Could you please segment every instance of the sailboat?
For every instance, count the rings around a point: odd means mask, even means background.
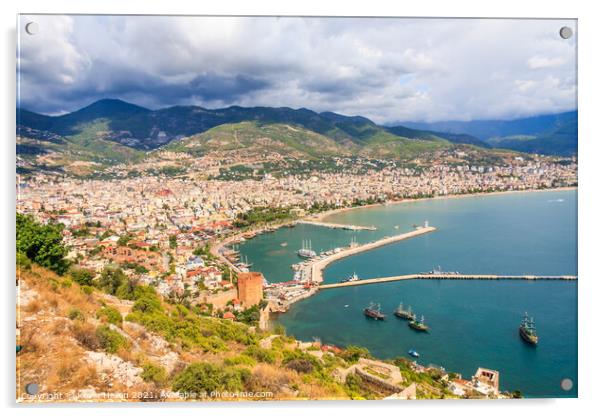
[[[420,320],[421,321],[419,321],[415,319],[411,320],[408,325],[413,329],[417,331],[424,332],[428,331],[429,327],[424,323],[424,316],[422,316]]]
[[[302,244],[302,248],[297,251],[298,256],[304,258],[311,258],[317,256],[316,252],[312,250],[311,240],[303,240]]]
[[[528,315],[525,311],[525,315],[523,319],[519,328],[519,333],[522,339],[526,342],[532,345],[537,345],[538,341],[538,337],[535,326],[533,318],[528,316]]]
[[[407,310],[403,308],[403,303],[400,303],[398,307],[394,312],[394,315],[400,318],[408,320],[414,320],[416,319],[416,315],[412,311],[412,309],[410,305]]]

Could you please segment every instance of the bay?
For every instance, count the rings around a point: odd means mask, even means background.
[[[577,393],[577,281],[464,281],[407,281],[327,290],[294,305],[289,312],[276,317],[276,322],[285,326],[289,334],[304,340],[319,338],[323,342],[342,346],[352,344],[365,346],[379,358],[407,357],[408,348],[420,351],[419,363],[440,365],[467,378],[480,366],[500,371],[501,388],[505,390],[520,390],[529,397],[575,397]],[[351,231],[306,225],[280,229],[273,233],[263,234],[241,245],[240,250],[269,281],[286,281],[292,278],[291,264],[300,261],[295,253],[304,240],[311,240],[313,249],[321,251],[348,244],[353,239],[363,243],[411,230],[413,225],[428,221],[438,231],[359,254],[334,263],[325,270],[325,282],[334,282],[355,272],[362,278],[424,272],[440,265],[443,270],[469,273],[559,275],[577,275],[577,190],[513,193],[419,201],[344,211],[325,218],[329,222],[377,226],[377,231]],[[391,314],[399,302],[412,306],[432,329],[428,334],[416,333]],[[534,348],[521,341],[518,334],[518,326],[525,311],[535,318],[541,343]],[[361,311],[371,301],[380,303],[388,319],[383,323],[365,319]],[[561,389],[560,383],[563,378],[572,378],[575,387],[568,392]]]

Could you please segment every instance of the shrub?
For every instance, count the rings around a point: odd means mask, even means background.
[[[163,386],[167,379],[167,375],[166,370],[162,367],[149,362],[143,365],[143,371],[141,374],[141,378],[146,382],[151,382],[158,386]]]
[[[154,291],[152,292],[146,292],[146,293],[138,291],[139,292],[134,294],[137,296],[137,300],[135,302],[133,306],[133,311],[139,311],[143,313],[150,313],[161,309],[161,302],[159,298]]]
[[[97,328],[96,332],[99,342],[101,348],[110,353],[115,353],[121,348],[127,346],[127,339],[118,332],[112,329],[107,325],[102,325]]]
[[[16,255],[16,265],[24,269],[29,270],[31,269],[31,261],[27,256],[26,254],[21,252],[17,252]]]
[[[110,323],[115,325],[120,326],[123,321],[121,313],[117,309],[110,307],[103,307],[97,312],[96,317],[104,322]]]
[[[253,367],[257,364],[256,360],[250,356],[246,355],[238,355],[238,356],[227,358],[224,360],[224,364],[229,366],[242,365]]]
[[[190,365],[175,378],[172,387],[174,391],[178,391],[184,393],[194,393],[198,395],[209,394],[214,391],[227,391],[234,392],[244,390],[244,384],[249,378],[251,373],[248,369],[231,367],[223,368],[211,363],[199,362]]]
[[[370,353],[367,348],[351,345],[345,348],[340,354],[341,358],[348,362],[352,363],[356,363],[361,358],[370,358]]]
[[[274,351],[253,345],[248,347],[244,354],[245,354],[254,358],[258,361],[263,362],[270,363],[274,363],[276,358]]]
[[[71,308],[68,313],[68,318],[72,320],[76,320],[83,321],[85,320],[85,317],[83,313],[79,309],[75,308]]]
[[[122,299],[132,300],[135,299],[134,293],[137,286],[137,283],[133,281],[126,277],[124,281],[119,285],[115,291],[114,295],[119,298]]]
[[[70,288],[72,285],[72,280],[67,278],[68,279],[62,279],[60,282],[60,286],[64,288]]]
[[[311,373],[314,369],[313,363],[309,360],[303,359],[292,359],[286,364],[286,368],[297,371],[299,373]]]
[[[70,272],[71,277],[73,281],[74,281],[82,286],[89,286],[93,285],[94,273],[88,269],[78,268],[72,268]]]
[[[105,267],[102,272],[97,282],[98,287],[99,287],[106,292],[112,295],[114,295],[119,287],[127,281],[127,278],[121,269],[112,267]]]
[[[84,294],[89,295],[93,293],[94,289],[92,286],[81,286],[81,289]]]
[[[101,348],[100,340],[95,329],[93,325],[89,324],[82,324],[74,326],[73,330],[74,334],[74,338],[84,347],[90,350],[97,350]]]

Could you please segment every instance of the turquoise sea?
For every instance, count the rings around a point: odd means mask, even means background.
[[[521,390],[527,397],[577,397],[577,282],[557,281],[408,281],[326,290],[293,306],[289,312],[276,317],[276,321],[286,327],[288,333],[304,340],[318,339],[341,346],[352,344],[367,346],[376,357],[386,358],[406,356],[408,349],[413,348],[420,352],[419,363],[439,365],[469,378],[479,366],[499,370],[502,390]],[[353,237],[361,243],[404,232],[425,221],[439,229],[435,232],[359,254],[332,264],[325,272],[325,281],[334,282],[355,272],[362,278],[424,272],[440,265],[444,270],[468,273],[560,275],[577,273],[577,190],[516,193],[420,201],[347,211],[329,216],[325,221],[376,226],[379,230],[354,232],[307,225],[301,225],[258,236],[239,246],[242,254],[271,281],[286,281],[292,278],[291,264],[300,261],[294,252],[309,238],[315,251],[320,251],[349,244]],[[416,333],[391,313],[400,302],[410,306],[425,318],[432,331],[427,334]],[[541,342],[535,348],[522,342],[518,334],[518,326],[525,311],[534,317]],[[361,310],[371,301],[380,303],[388,318],[383,322],[367,320]],[[574,388],[570,391],[561,390],[560,383],[565,377],[573,380]]]

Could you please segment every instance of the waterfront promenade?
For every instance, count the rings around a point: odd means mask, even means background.
[[[327,289],[371,284],[384,283],[396,281],[420,279],[443,280],[577,280],[577,276],[568,275],[558,276],[513,275],[474,274],[450,274],[442,273],[440,274],[413,274],[385,277],[381,277],[365,279],[354,281],[320,285],[318,289]]]
[[[406,233],[384,238],[377,241],[344,249],[323,259],[314,262],[311,266],[311,278],[312,282],[319,283],[323,282],[323,270],[329,265],[334,262],[349,256],[390,244],[407,239],[415,237],[435,231],[436,227],[426,226],[428,227],[421,227]]]
[[[346,224],[332,223],[319,221],[305,220],[299,220],[295,223],[302,224],[306,224],[325,227],[330,228],[335,228],[356,231],[360,231],[364,230],[371,231],[375,231],[377,228],[374,226],[366,226]]]

